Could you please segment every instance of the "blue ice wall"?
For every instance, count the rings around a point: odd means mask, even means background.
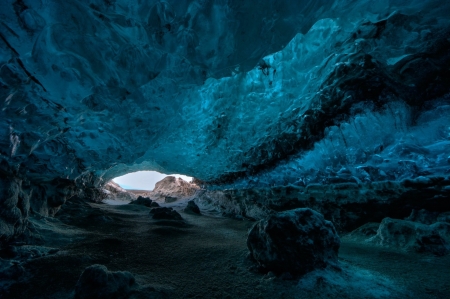
[[[3,0],[0,4],[0,159],[5,173],[15,172],[34,181],[49,181],[55,178],[78,179],[91,176],[97,184],[131,171],[149,170],[190,175],[203,180],[240,186],[259,185],[298,184],[395,179],[448,173],[450,151],[449,90],[450,4],[445,1],[402,1],[398,0],[368,1],[245,1],[223,0],[173,1]]]

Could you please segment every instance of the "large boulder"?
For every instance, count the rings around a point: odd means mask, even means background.
[[[372,241],[382,246],[398,248],[409,250],[414,250],[420,252],[429,252],[439,256],[440,256],[450,253],[450,247],[449,243],[450,239],[450,223],[439,222],[429,225],[421,223],[404,220],[385,218],[382,221],[378,229],[377,234]]]
[[[380,225],[380,223],[379,223],[370,222],[365,224],[354,230],[348,234],[345,235],[344,239],[360,242],[364,242],[370,239],[375,237],[377,234],[378,229]]]
[[[409,217],[405,218],[405,220],[422,223],[422,224],[426,224],[428,225],[437,222],[437,217],[439,216],[439,212],[431,212],[424,209],[419,210],[413,209]]]
[[[127,298],[130,291],[136,286],[135,279],[130,272],[124,271],[111,272],[103,265],[95,264],[86,268],[81,275],[75,287],[75,299],[98,299],[121,298]]]
[[[250,231],[247,240],[247,245],[250,251],[251,258],[255,260],[262,271],[266,272],[271,271],[278,275],[287,272],[293,275],[302,275],[315,269],[320,268],[324,268],[330,265],[337,265],[338,252],[340,245],[340,239],[332,223],[324,219],[323,215],[315,211],[308,208],[301,208],[278,213],[256,223]]]
[[[183,219],[179,213],[171,208],[163,207],[159,207],[157,208],[153,208],[150,212],[151,217],[156,220],[183,220]]]
[[[148,207],[159,207],[159,204],[151,200],[150,198],[146,197],[139,196],[136,200],[130,202],[129,204],[140,205]]]
[[[200,209],[197,204],[196,204],[194,200],[189,200],[191,201],[188,201],[187,205],[184,209],[185,212],[190,214],[194,214],[201,215]]]

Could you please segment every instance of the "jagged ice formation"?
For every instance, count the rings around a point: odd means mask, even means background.
[[[358,184],[376,181],[409,179],[424,176],[448,176],[450,159],[450,53],[450,3],[433,0],[333,1],[263,1],[211,0],[183,1],[67,0],[5,0],[0,3],[0,96],[3,100],[0,119],[1,239],[8,238],[24,230],[29,209],[45,215],[56,213],[58,207],[77,191],[89,197],[99,196],[94,189],[119,175],[138,170],[152,170],[190,175],[218,188],[240,188],[351,182]]]

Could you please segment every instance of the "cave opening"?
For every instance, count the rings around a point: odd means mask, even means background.
[[[166,174],[155,171],[139,171],[128,173],[124,175],[116,177],[108,182],[103,186],[103,190],[105,197],[101,202],[111,205],[121,205],[128,204],[140,198],[151,198],[155,201],[163,203],[173,202],[177,200],[193,194],[190,188],[195,185],[192,177],[180,174]]]
[[[118,184],[124,189],[129,190],[133,190],[152,191],[154,188],[156,183],[161,180],[168,176],[173,176],[177,178],[182,178],[184,181],[191,182],[193,178],[192,177],[180,174],[166,174],[155,171],[138,171],[129,173],[116,177],[111,180]]]

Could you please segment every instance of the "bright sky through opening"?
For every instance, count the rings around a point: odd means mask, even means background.
[[[155,171],[139,171],[137,172],[131,173],[118,177],[117,177],[112,180],[121,186],[121,187],[125,189],[146,190],[153,190],[156,183],[164,178],[170,175],[160,173]],[[176,174],[170,174],[171,176],[180,177],[184,180],[190,182],[193,178],[184,175]]]

